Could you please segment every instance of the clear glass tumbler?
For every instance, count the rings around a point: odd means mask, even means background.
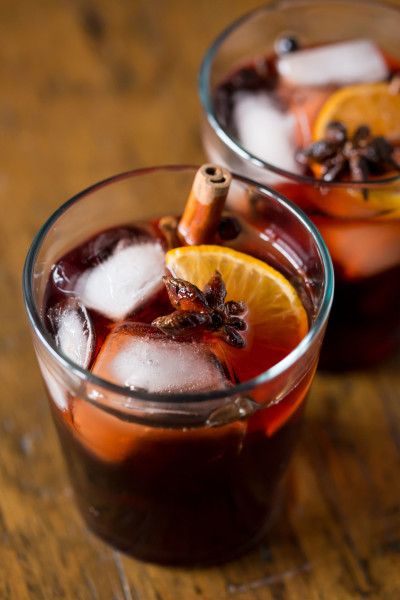
[[[276,40],[283,35],[293,36],[304,47],[357,39],[372,39],[400,70],[400,7],[380,2],[357,0],[318,1],[308,0],[283,0],[262,6],[231,24],[220,34],[207,51],[200,71],[199,90],[204,113],[203,126],[203,145],[209,158],[261,183],[271,185],[303,209],[317,226],[327,245],[334,263],[336,282],[335,298],[321,356],[321,363],[324,367],[343,369],[370,366],[394,353],[400,345],[400,176],[383,177],[378,180],[356,183],[324,182],[286,170],[279,164],[267,163],[244,148],[235,136],[235,131],[223,123],[217,110],[216,91],[219,85],[236,72],[238,77],[245,78],[247,66],[258,57],[272,56]],[[265,213],[260,203],[258,219],[260,226],[265,220]]]
[[[45,325],[44,303],[46,287],[52,267],[65,253],[97,233],[110,227],[149,221],[164,214],[180,214],[196,171],[194,167],[177,166],[149,168],[121,174],[88,188],[61,206],[40,229],[27,256],[24,273],[24,296],[37,357],[47,390],[51,409],[61,442],[79,508],[88,526],[103,539],[140,559],[169,564],[209,564],[228,559],[245,551],[264,536],[276,508],[280,483],[299,433],[306,395],[314,375],[333,294],[333,271],[328,252],[318,232],[305,215],[280,195],[236,175],[227,201],[230,206],[244,212],[261,199],[269,211],[271,238],[263,234],[263,247],[270,263],[292,281],[302,296],[309,318],[309,332],[296,348],[281,361],[255,378],[227,389],[198,393],[160,394],[132,390],[104,380],[75,364],[58,350]]]

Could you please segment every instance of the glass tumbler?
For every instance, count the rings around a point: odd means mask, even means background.
[[[302,212],[279,194],[239,176],[234,176],[227,206],[244,213],[260,200],[268,207],[271,229],[271,240],[264,234],[263,243],[270,263],[292,281],[302,296],[309,318],[309,331],[296,348],[282,360],[256,377],[227,389],[196,393],[158,394],[121,387],[80,367],[60,352],[46,329],[44,309],[46,287],[52,267],[67,252],[105,228],[152,220],[165,214],[180,214],[196,171],[194,167],[174,166],[149,168],[121,174],[94,185],[69,200],[51,216],[38,233],[27,256],[24,273],[24,296],[35,349],[80,512],[90,529],[115,547],[140,559],[167,564],[212,564],[241,554],[264,536],[277,507],[282,478],[298,436],[308,390],[314,375],[333,294],[333,271],[328,252],[317,230]]]
[[[400,345],[400,175],[357,183],[322,182],[310,176],[303,176],[262,160],[247,150],[238,140],[233,129],[222,122],[216,101],[217,87],[235,73],[244,79],[247,65],[254,63],[254,58],[273,56],[275,41],[282,35],[293,36],[304,47],[357,39],[373,40],[400,70],[400,11],[398,6],[367,0],[320,1],[306,0],[283,0],[262,6],[231,24],[220,34],[207,51],[200,71],[199,90],[204,113],[203,126],[203,146],[209,158],[259,182],[270,185],[301,207],[318,227],[327,245],[334,263],[336,282],[335,298],[321,354],[321,366],[333,369],[348,369],[371,366],[394,353]],[[260,202],[258,220],[260,226],[268,220]]]

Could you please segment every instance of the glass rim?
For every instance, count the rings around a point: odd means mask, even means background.
[[[135,391],[102,378],[75,363],[59,351],[52,336],[45,328],[33,297],[33,270],[38,253],[49,230],[68,209],[86,196],[103,187],[134,177],[162,171],[169,172],[190,170],[195,172],[199,165],[160,165],[151,167],[129,170],[107,178],[87,187],[72,197],[55,210],[40,228],[33,240],[26,257],[23,270],[23,298],[30,325],[49,354],[65,369],[71,372],[83,381],[123,397],[139,401],[149,401],[157,403],[188,403],[203,402],[237,396],[275,379],[296,363],[306,352],[326,323],[332,303],[334,287],[334,274],[332,261],[322,236],[304,212],[278,192],[246,177],[232,172],[233,179],[254,187],[265,195],[271,197],[292,214],[298,220],[314,241],[318,250],[325,277],[325,284],[322,298],[315,317],[306,335],[288,355],[270,368],[253,378],[228,388],[201,392],[159,393]]]
[[[346,188],[361,189],[367,187],[371,189],[378,188],[400,182],[400,174],[374,180],[364,180],[356,182],[335,181],[329,182],[309,176],[295,173],[263,160],[249,151],[221,125],[214,110],[210,85],[210,77],[213,61],[220,47],[232,33],[259,13],[267,12],[273,12],[283,9],[294,7],[320,5],[324,7],[338,5],[347,6],[352,5],[371,6],[378,9],[387,9],[400,16],[400,6],[391,4],[383,0],[329,0],[325,1],[319,0],[272,0],[272,1],[250,10],[232,22],[216,37],[207,50],[201,63],[198,75],[198,90],[201,104],[208,122],[221,141],[237,156],[256,167],[269,171],[294,182],[316,187],[333,188]]]

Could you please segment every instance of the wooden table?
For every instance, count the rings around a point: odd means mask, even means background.
[[[284,600],[378,598],[385,600],[400,598],[400,384],[398,359],[374,371],[340,376],[318,376],[314,385],[304,434],[290,472],[290,491],[279,522],[263,546],[237,562],[206,570],[181,570],[141,564],[110,549],[87,532],[75,508],[33,353],[22,305],[20,281],[23,260],[36,229],[60,202],[85,186],[108,175],[137,166],[178,162],[201,162],[203,157],[198,133],[200,114],[195,77],[204,50],[216,33],[233,18],[256,4],[245,0],[162,1],[53,0],[2,0],[0,7],[0,192],[2,201],[0,289],[1,301],[0,381],[3,393],[0,405],[0,599],[7,600],[179,600],[267,599]]]

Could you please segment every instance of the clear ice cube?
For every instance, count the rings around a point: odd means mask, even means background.
[[[172,340],[148,324],[127,323],[115,327],[106,339],[93,367],[93,373],[112,382],[140,391],[144,390],[155,393],[173,393],[202,391],[227,388],[231,386],[221,362],[204,343]]]
[[[123,319],[135,310],[162,287],[162,278],[164,274],[164,253],[161,245],[157,240],[144,240],[133,243],[123,240],[117,244],[112,253],[101,262],[83,273],[78,279],[75,286],[75,292],[77,296],[86,307],[93,309],[112,320],[117,321]]]
[[[276,104],[267,92],[238,92],[234,96],[233,116],[237,130],[239,139],[244,148],[254,155],[267,162],[292,172],[299,172],[299,166],[294,159],[295,137],[295,120],[292,114],[283,112]]]
[[[93,268],[103,262],[112,255],[117,246],[121,249],[128,246],[145,242],[153,241],[146,231],[138,228],[128,227],[113,227],[94,236],[83,244],[66,255],[59,262],[55,264],[52,270],[52,281],[55,287],[67,295],[75,296],[75,289],[77,280],[82,272]]]
[[[284,80],[292,84],[302,86],[320,86],[329,84],[344,85],[359,83],[377,82],[387,78],[389,72],[383,56],[378,47],[371,40],[354,40],[332,44],[329,44],[313,48],[306,48],[282,55],[277,62],[277,70]]]
[[[56,344],[60,351],[66,356],[81,367],[86,368],[89,364],[94,347],[94,334],[90,318],[86,309],[77,299],[69,299],[66,301],[58,304],[50,309],[48,317],[51,324]]]
[[[78,275],[77,270],[72,267],[65,261],[61,260],[53,267],[51,275],[52,281],[55,287],[67,295],[74,295],[74,289]]]
[[[58,408],[63,411],[67,410],[68,406],[68,395],[67,391],[64,386],[59,379],[51,370],[47,365],[45,361],[38,354],[38,361],[41,372],[49,393],[52,399]]]

